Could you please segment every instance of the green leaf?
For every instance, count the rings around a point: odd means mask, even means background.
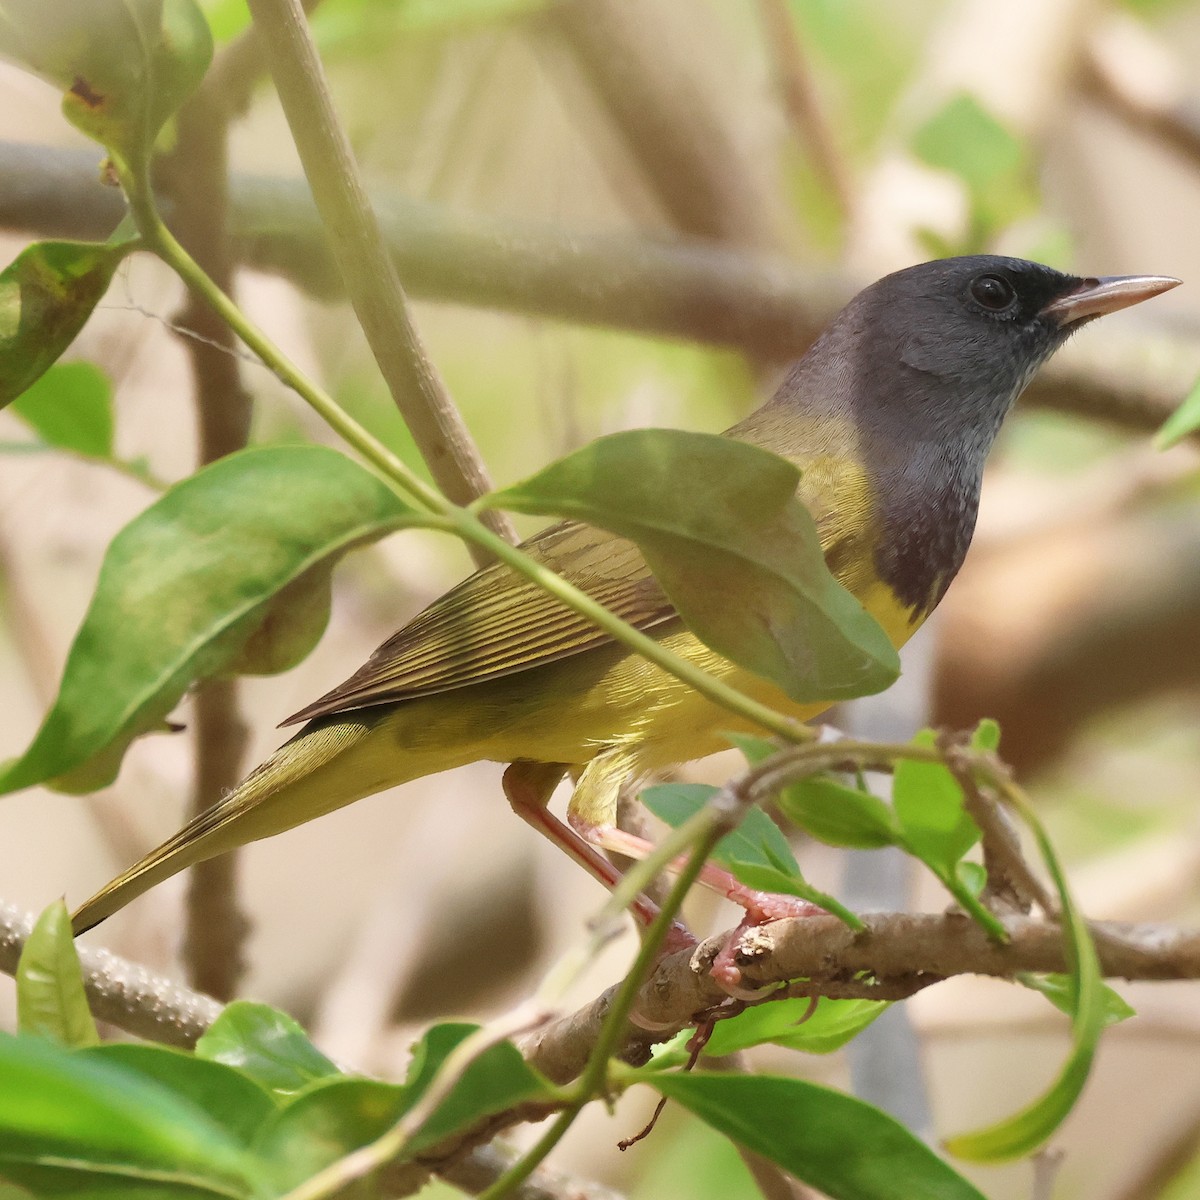
[[[1200,429],[1200,379],[1197,380],[1179,406],[1167,419],[1156,434],[1155,443],[1159,449],[1167,449]]]
[[[27,752],[0,775],[0,794],[46,781],[63,791],[87,791],[112,781],[128,744],[140,734],[158,728],[189,685],[227,670],[267,619],[279,621],[278,595],[290,584],[354,547],[418,520],[383,482],[336,451],[316,446],[281,446],[243,451],[220,460],[172,488],[122,530],[108,547],[93,600],[72,646],[55,704]],[[309,625],[299,642],[309,644],[313,631]],[[294,655],[271,665],[289,665]]]
[[[981,863],[960,861],[954,866],[954,875],[959,884],[965,889],[967,893],[976,898],[981,896],[987,883],[987,870]]]
[[[973,223],[984,241],[990,233],[1029,211],[1036,200],[1030,184],[1029,160],[1023,144],[970,95],[961,94],[952,98],[914,134],[912,144],[915,155],[930,166],[952,172],[962,180],[971,201]]]
[[[978,724],[972,735],[971,744],[974,749],[994,752],[998,750],[1001,736],[1001,731],[998,722],[991,718],[983,718]]]
[[[18,1024],[21,1034],[40,1034],[71,1047],[92,1045],[98,1041],[97,1030],[87,1001],[79,958],[74,944],[69,913],[63,901],[59,899],[44,910],[34,926],[21,953],[16,973]]]
[[[1058,973],[1038,974],[1030,972],[1020,972],[1015,977],[1019,983],[1042,994],[1051,1004],[1068,1015],[1074,1015],[1077,1002],[1075,979],[1069,975]],[[1123,997],[1107,984],[1101,984],[1100,991],[1103,1003],[1105,1027],[1117,1024],[1136,1015],[1136,1011]]]
[[[108,287],[115,270],[131,248],[130,243],[110,244],[58,241],[32,243],[0,275],[0,409],[31,387],[73,342]],[[35,396],[32,407],[44,411],[46,401]]]
[[[754,889],[801,898],[836,916],[852,928],[861,930],[862,922],[835,898],[809,885],[803,876],[785,837],[767,814],[752,807],[745,815],[738,827],[719,841],[711,854],[712,861],[724,867],[740,882]],[[709,784],[666,784],[646,789],[640,797],[652,813],[675,828],[701,808],[717,790]]]
[[[748,810],[737,828],[721,839],[711,855],[712,860],[727,866],[734,862],[758,864],[800,874],[800,868],[785,837],[771,818],[759,808],[753,807]],[[675,829],[704,806],[718,790],[709,784],[659,784],[641,792],[641,800],[653,814]]]
[[[277,1190],[288,1190],[341,1157],[380,1138],[416,1103],[449,1055],[477,1026],[444,1023],[429,1030],[415,1049],[407,1080],[403,1087],[362,1079],[342,1077],[317,1081],[293,1098],[279,1114],[267,1121],[257,1144],[258,1153],[271,1165]],[[530,1102],[554,1102],[560,1094],[532,1069],[510,1043],[500,1043],[489,1048],[468,1066],[448,1096],[405,1148],[407,1158],[494,1113]]]
[[[200,82],[212,57],[212,39],[202,13],[192,0],[0,0],[0,49],[64,90],[63,112],[85,134],[104,145],[113,157],[140,172],[144,168],[158,132]]]
[[[860,918],[831,895],[812,886],[799,874],[793,874],[780,868],[735,860],[726,865],[740,882],[751,888],[769,893],[795,896],[817,906],[840,920],[854,931],[863,930],[864,924]]]
[[[71,1197],[80,1200],[153,1200],[207,1196],[248,1200],[261,1194],[262,1173],[254,1162],[223,1127],[186,1099],[118,1064],[93,1058],[94,1051],[72,1052],[39,1039],[0,1035],[0,1176],[42,1197]]]
[[[827,777],[816,776],[788,786],[779,796],[777,803],[782,813],[811,836],[830,845],[862,849],[875,849],[895,844],[899,835],[896,819],[888,805],[871,793],[847,786]]]
[[[10,411],[26,422],[46,445],[94,458],[112,458],[114,427],[111,384],[105,374],[90,363],[76,362],[54,365],[14,401]]]
[[[634,430],[599,439],[526,480],[487,498],[489,506],[528,513],[565,515],[599,526],[636,542],[656,578],[691,630],[718,653],[773,682],[799,703],[850,698],[883,689],[898,676],[898,657],[883,631],[827,570],[813,520],[795,497],[799,473],[793,465],[761,448],[727,438],[672,430]]]
[[[836,1200],[985,1200],[975,1188],[894,1119],[867,1104],[830,1089],[796,1079],[691,1072],[650,1074],[644,1081],[693,1112],[713,1128],[776,1163],[807,1184]]]
[[[768,739],[727,730],[723,735],[731,744],[743,754],[749,766],[756,766],[778,751],[779,746]]]
[[[203,1112],[242,1146],[249,1148],[263,1123],[276,1111],[276,1103],[268,1091],[238,1070],[171,1047],[137,1043],[110,1042],[85,1050],[83,1057],[118,1066],[123,1070],[160,1085]]]
[[[961,1158],[978,1161],[999,1161],[1026,1156],[1043,1144],[1056,1130],[1074,1106],[1086,1082],[1100,1035],[1110,1016],[1097,954],[1087,924],[1076,906],[1057,856],[1036,814],[1026,804],[1018,804],[1022,816],[1033,832],[1040,852],[1057,889],[1073,985],[1072,1050],[1057,1079],[1042,1096],[1014,1116],[982,1130],[948,1139],[945,1148]]]
[[[197,1043],[195,1051],[197,1057],[236,1068],[262,1087],[278,1095],[288,1095],[298,1092],[318,1080],[340,1075],[338,1067],[313,1045],[299,1024],[287,1014],[263,1004],[235,1000],[226,1007]]]
[[[821,996],[813,1007],[806,998],[770,1000],[746,1009],[734,1017],[717,1021],[703,1051],[706,1056],[721,1057],[760,1045],[770,1043],[809,1053],[826,1054],[838,1050],[870,1024],[889,1006],[888,1002],[861,999],[839,1000]],[[655,1068],[684,1064],[689,1056],[686,1046],[695,1030],[683,1030],[668,1046],[655,1053]]]
[[[907,759],[899,762],[895,768],[893,790],[893,810],[907,847],[945,880],[954,877],[955,865],[979,839],[979,830],[965,810],[962,790],[949,769],[939,763],[926,763]],[[912,739],[915,745],[932,746],[937,741],[934,732],[925,730]]]
[[[552,1103],[560,1098],[561,1092],[530,1066],[510,1042],[501,1042],[488,1048],[467,1067],[451,1091],[414,1138],[409,1148],[412,1153],[437,1143],[489,1115],[521,1104],[541,1102]],[[448,1056],[479,1027],[463,1023],[442,1023],[429,1029],[415,1048],[406,1084],[413,1102],[423,1094]]]
[[[293,1099],[264,1123],[255,1146],[256,1155],[271,1175],[271,1195],[283,1195],[345,1155],[376,1140],[397,1122],[412,1102],[408,1089],[377,1081],[343,1076],[319,1081]]]

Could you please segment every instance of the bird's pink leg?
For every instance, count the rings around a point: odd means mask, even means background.
[[[510,805],[520,818],[567,853],[608,889],[613,891],[621,879],[621,872],[591,843],[549,811],[548,799],[568,769],[563,765],[528,762],[514,762],[503,774],[503,787]],[[659,908],[645,896],[639,895],[630,907],[634,916],[643,927],[648,927],[658,915]],[[688,934],[689,944],[695,943]]]
[[[797,897],[759,891],[742,884],[722,868],[706,863],[701,869],[698,882],[728,899],[745,910],[745,915],[713,963],[710,975],[731,995],[751,999],[758,994],[741,986],[741,971],[733,961],[741,935],[748,930],[772,920],[791,917],[806,917],[824,913],[819,907]],[[579,831],[592,842],[608,850],[633,858],[643,859],[656,848],[644,839],[613,826],[595,826]],[[683,865],[682,857],[667,865],[667,870],[677,872]]]

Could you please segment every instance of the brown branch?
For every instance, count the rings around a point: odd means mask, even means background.
[[[204,85],[180,111],[176,147],[160,169],[161,187],[173,199],[173,230],[190,254],[225,293],[233,296],[235,271],[228,233],[228,110],[223,95]],[[199,435],[198,460],[202,467],[246,446],[250,432],[251,400],[242,385],[236,337],[199,294],[189,292],[184,308],[177,317],[180,339],[191,366]],[[223,1001],[232,998],[244,968],[244,944],[250,925],[238,902],[238,855],[235,851],[192,867],[185,901],[183,955],[192,986]],[[194,779],[189,814],[196,815],[239,782],[248,732],[239,712],[237,679],[205,680],[195,696]]]
[[[1194,1163],[1200,1144],[1200,1110],[1194,1110],[1184,1126],[1172,1134],[1166,1142],[1157,1144],[1149,1161],[1144,1165],[1132,1182],[1122,1190],[1116,1200],[1157,1200],[1166,1193],[1170,1184]]]
[[[1111,22],[1091,40],[1081,66],[1079,83],[1083,95],[1126,126],[1165,147],[1193,167],[1200,167],[1200,110],[1194,98],[1184,96],[1164,82],[1171,73],[1168,51],[1153,41],[1150,32],[1128,20],[1119,24]],[[1155,63],[1149,87],[1139,86],[1138,69],[1147,65],[1145,53],[1129,54],[1124,42],[1135,35],[1142,44],[1132,47],[1136,52],[1147,48],[1153,56],[1167,60]]]
[[[822,178],[844,221],[851,217],[854,207],[854,184],[846,161],[839,149],[826,117],[796,25],[796,19],[786,0],[759,0],[759,11],[764,30],[768,56],[772,61],[781,92],[785,111],[809,154],[812,165]]]
[[[736,143],[711,80],[701,74],[688,51],[688,37],[695,34],[693,23],[681,21],[667,6],[644,0],[569,0],[551,7],[540,23],[568,46],[585,81],[616,127],[640,175],[653,192],[675,228],[695,238],[766,248],[779,244],[771,195],[757,183],[755,164]]]
[[[964,915],[952,914],[869,914],[863,917],[867,930],[857,935],[834,917],[795,918],[769,923],[745,935],[734,959],[748,987],[767,987],[798,979],[809,981],[780,994],[811,994],[888,999],[900,998],[957,973],[1010,977],[1019,971],[1062,972],[1069,969],[1061,929],[1052,923],[1019,916],[1005,920],[1011,942],[999,946]],[[692,950],[665,957],[641,992],[636,1010],[640,1024],[628,1027],[619,1057],[634,1063],[645,1062],[652,1046],[694,1023],[695,1015],[723,1004],[727,998],[708,973],[708,967],[728,935],[721,935]],[[1131,979],[1190,979],[1200,977],[1200,932],[1106,922],[1092,926],[1105,976]],[[609,989],[596,1000],[521,1040],[522,1051],[533,1065],[556,1082],[567,1082],[580,1071],[615,989]]]
[[[453,501],[464,505],[491,489],[491,483],[476,447],[419,337],[401,283],[361,178],[347,137],[333,107],[327,81],[299,0],[249,0],[251,12],[286,116],[347,293],[386,384],[439,488]],[[480,517],[498,534],[515,544],[516,531],[504,514],[490,510]],[[484,551],[467,546],[478,564],[490,558]]]
[[[1061,753],[1083,721],[1149,697],[1200,685],[1200,656],[1181,650],[1193,644],[1200,617],[1200,520],[1184,506],[1134,506],[1132,511],[1099,519],[1084,510],[1076,521],[977,546],[941,608],[940,652],[936,669],[934,719],[938,725],[965,729],[986,715],[996,718],[1003,729],[1005,757],[1024,776],[1043,767]]]
[[[678,243],[642,236],[581,235],[552,226],[466,217],[416,201],[382,198],[376,201],[387,246],[411,293],[424,298],[738,348],[760,360],[788,361],[806,350],[821,328],[866,280],[709,245]],[[1195,340],[1159,333],[1153,357],[1132,346],[1126,370],[1115,370],[1112,361],[1052,360],[1028,389],[1022,403],[1075,413],[1139,432],[1156,430],[1177,405],[1200,365]],[[119,198],[96,181],[96,156],[89,153],[0,142],[0,226],[51,236],[106,238],[123,215]],[[310,293],[329,300],[343,289],[304,181],[235,175],[231,183],[231,228],[236,258],[246,265],[283,276]]]

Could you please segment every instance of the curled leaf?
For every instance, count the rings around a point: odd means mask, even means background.
[[[131,243],[107,244],[59,241],[32,243],[0,275],[0,408],[6,406],[38,380],[73,342],[107,289],[117,267],[131,248]]]

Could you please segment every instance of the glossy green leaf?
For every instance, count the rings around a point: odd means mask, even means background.
[[[981,1193],[893,1118],[866,1104],[841,1093],[800,1080],[758,1075],[748,1076],[697,1072],[649,1074],[645,1081],[736,1142],[772,1160],[805,1183],[836,1200],[982,1200]]]
[[[94,458],[108,458],[112,456],[114,428],[111,385],[103,372],[89,362],[55,364],[12,403],[10,411],[30,426],[46,445]]]
[[[274,601],[289,584],[359,544],[416,521],[415,516],[380,480],[333,449],[297,445],[247,450],[222,459],[175,486],[124,528],[109,545],[92,602],[73,644],[54,706],[27,752],[0,775],[0,793],[46,781],[63,791],[88,791],[112,781],[130,740],[159,726],[190,685],[227,670],[265,620],[283,617]],[[312,630],[308,626],[298,644],[310,644]]]
[[[260,1086],[278,1095],[297,1093],[317,1080],[340,1075],[338,1067],[313,1045],[299,1024],[287,1014],[263,1004],[236,1000],[226,1007],[197,1043],[195,1051],[197,1057],[238,1069]]]
[[[1155,442],[1159,449],[1166,449],[1200,430],[1200,379],[1198,379],[1179,406],[1167,419],[1156,434]]]
[[[0,409],[6,406],[38,380],[73,342],[107,289],[116,269],[131,247],[129,243],[107,244],[59,241],[31,243],[0,275]],[[40,407],[36,396],[32,407]]]
[[[818,906],[858,930],[863,923],[834,897],[811,886],[804,878],[785,837],[767,814],[756,808],[750,808],[737,828],[723,838],[712,851],[711,859],[731,873],[738,881],[753,889],[800,898]],[[702,807],[717,790],[709,784],[668,784],[646,789],[640,797],[652,813],[674,827],[681,824]]]
[[[382,1136],[404,1114],[412,1099],[406,1088],[373,1080],[343,1076],[317,1081],[264,1123],[255,1146],[255,1153],[272,1180],[271,1195],[283,1195],[337,1160]]]
[[[526,480],[489,497],[491,507],[574,517],[636,541],[653,573],[690,628],[716,652],[774,682],[798,702],[827,701],[866,694],[887,687],[898,674],[898,657],[883,631],[827,570],[812,518],[794,496],[799,476],[794,465],[760,448],[728,438],[672,430],[634,430],[599,439]]]
[[[276,1188],[288,1189],[345,1155],[381,1137],[417,1102],[449,1056],[478,1027],[460,1024],[443,1024],[431,1028],[416,1047],[406,1083],[401,1087],[370,1080],[345,1077],[318,1080],[289,1101],[283,1111],[265,1123],[256,1150],[271,1169]],[[555,1100],[560,1093],[527,1065],[517,1050],[509,1042],[490,1046],[465,1069],[448,1096],[406,1146],[406,1158],[495,1113],[526,1103]]]
[[[888,1002],[861,999],[839,1000],[821,996],[813,1007],[806,998],[771,1000],[750,1007],[733,1017],[717,1021],[703,1051],[706,1056],[721,1057],[760,1045],[770,1043],[809,1053],[826,1054],[838,1050],[876,1019],[888,1006]],[[683,1065],[688,1059],[687,1043],[695,1032],[688,1028],[654,1054],[654,1067]]]
[[[268,1091],[239,1070],[171,1047],[139,1043],[111,1042],[86,1050],[84,1057],[113,1065],[165,1087],[177,1098],[187,1101],[203,1112],[242,1146],[249,1147],[264,1123],[276,1110],[276,1102]]]
[[[447,1097],[436,1109],[409,1147],[411,1153],[435,1144],[457,1131],[469,1127],[486,1116],[523,1104],[557,1101],[560,1092],[529,1065],[510,1042],[501,1042],[488,1048],[467,1067]],[[426,1090],[447,1058],[478,1027],[461,1023],[443,1023],[429,1029],[415,1048],[406,1084],[414,1102]]]
[[[836,917],[852,929],[859,930],[865,928],[861,919],[833,896],[812,886],[799,874],[794,874],[779,867],[734,860],[725,865],[740,882],[755,890],[781,895],[791,895],[809,902]]]
[[[759,808],[750,808],[736,829],[720,840],[710,857],[724,866],[734,862],[759,864],[800,873],[799,866],[785,837],[768,815]],[[644,789],[639,798],[653,814],[674,828],[682,824],[704,806],[719,789],[710,785],[681,783],[659,785]]]
[[[79,958],[73,938],[69,913],[63,901],[58,899],[40,915],[23,947],[16,972],[18,1027],[22,1034],[40,1034],[70,1047],[89,1046],[99,1041],[96,1027],[87,1001]]]
[[[1054,1006],[1068,1015],[1073,1015],[1077,1004],[1076,981],[1069,975],[1058,973],[1037,974],[1030,972],[1020,972],[1015,977],[1019,983],[1041,994]],[[1104,1007],[1104,1027],[1117,1024],[1136,1015],[1136,1010],[1117,992],[1110,985],[1102,984],[1100,989]]]
[[[212,57],[212,39],[202,13],[192,0],[0,0],[0,49],[64,90],[63,113],[77,128],[105,146],[114,157],[139,171],[144,167],[159,131],[200,82]]]
[[[161,1197],[215,1197],[250,1200],[261,1195],[262,1172],[227,1130],[183,1097],[121,1065],[92,1057],[95,1051],[73,1052],[38,1038],[19,1038],[0,1034],[0,1176],[32,1191],[38,1197],[69,1197],[81,1200],[157,1200]]]
[[[1041,855],[1057,889],[1073,988],[1072,1050],[1057,1079],[1041,1097],[1012,1117],[984,1129],[946,1140],[947,1150],[961,1158],[979,1161],[1001,1161],[1031,1154],[1055,1132],[1072,1109],[1087,1080],[1099,1037],[1108,1020],[1108,1006],[1097,953],[1085,920],[1077,908],[1054,849],[1035,813],[1028,806],[1020,805],[1021,815],[1033,832]]]
[[[953,876],[955,865],[980,837],[977,827],[965,810],[962,789],[949,770],[941,764],[902,759],[894,769],[893,810],[908,848],[944,878]],[[932,731],[925,730],[913,739],[915,745],[933,746],[936,740]]]
[[[811,836],[830,845],[861,849],[876,849],[894,844],[898,837],[897,823],[890,807],[871,793],[847,786],[825,776],[815,776],[790,785],[782,791],[777,802],[782,813]]]

